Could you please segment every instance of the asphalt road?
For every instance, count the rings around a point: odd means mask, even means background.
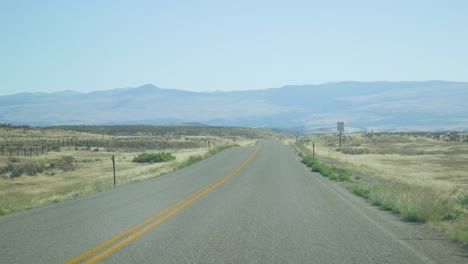
[[[259,142],[258,147],[232,148],[185,169],[144,182],[119,187],[113,190],[49,206],[0,217],[0,263],[83,263],[97,261],[101,263],[401,263],[468,263],[468,259],[460,247],[438,232],[429,229],[425,226],[403,222],[397,216],[374,207],[350,193],[340,185],[311,172],[301,164],[291,148],[273,140]]]

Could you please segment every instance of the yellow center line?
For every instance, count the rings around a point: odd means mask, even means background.
[[[138,224],[119,234],[103,242],[75,257],[65,262],[65,264],[75,264],[91,256],[100,250],[104,250],[83,263],[95,263],[104,258],[113,252],[152,229],[197,200],[229,179],[236,174],[251,161],[261,147],[256,147],[246,160],[245,160],[234,169],[225,175],[221,177],[212,183],[200,189],[186,197],[164,209],[156,214]]]

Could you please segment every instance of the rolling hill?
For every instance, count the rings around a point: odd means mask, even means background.
[[[43,126],[51,125],[98,124],[152,124],[199,123],[210,125],[260,127],[333,128],[337,121],[344,121],[347,128],[357,129],[396,130],[468,130],[468,109],[466,105],[468,98],[468,82],[428,81],[421,82],[339,82],[314,85],[286,86],[279,88],[260,90],[220,92],[193,92],[169,89],[162,89],[150,84],[134,88],[128,88],[82,93],[71,91],[51,93],[22,93],[0,97],[0,123],[22,124]]]

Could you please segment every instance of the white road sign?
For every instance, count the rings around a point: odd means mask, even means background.
[[[344,132],[344,122],[338,122],[337,125],[337,131],[340,132]]]

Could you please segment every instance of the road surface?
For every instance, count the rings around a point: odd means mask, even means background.
[[[311,172],[301,164],[291,148],[274,140],[261,141],[254,147],[239,147],[230,149],[185,169],[144,182],[118,187],[111,191],[91,195],[62,203],[0,217],[0,263],[255,263],[468,263],[468,259],[459,246],[448,239],[443,235],[424,226],[400,221],[397,216],[374,207],[350,193],[340,185]]]

